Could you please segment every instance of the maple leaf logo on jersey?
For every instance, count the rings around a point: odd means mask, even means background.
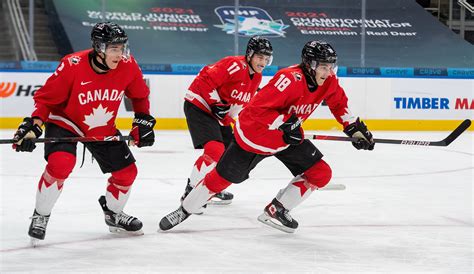
[[[284,122],[284,116],[285,115],[281,114],[272,122],[274,123],[267,125],[269,126],[268,129],[271,130],[277,130]]]
[[[93,108],[92,113],[89,115],[85,115],[85,118],[84,123],[89,126],[89,130],[93,129],[94,128],[107,125],[108,121],[113,117],[113,111],[108,113],[107,108],[103,108],[101,104],[96,108]]]
[[[350,124],[356,121],[356,119],[349,109],[347,108],[345,108],[346,112],[345,114],[341,116],[341,119],[344,121],[342,122],[346,122]]]
[[[219,95],[216,89],[212,90],[209,94],[211,100],[216,100],[214,101],[219,102],[221,100]]]
[[[230,108],[229,113],[228,115],[233,118],[236,118],[243,108],[243,105],[241,104],[232,104]]]

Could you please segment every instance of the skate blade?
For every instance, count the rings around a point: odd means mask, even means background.
[[[136,231],[128,231],[121,228],[113,227],[109,227],[109,231],[112,233],[118,234],[129,235],[139,236],[144,235],[143,231],[141,229]]]
[[[256,219],[262,223],[266,225],[284,232],[289,233],[294,233],[295,231],[295,229],[284,226],[274,221],[272,217],[265,213],[263,213]]]
[[[30,237],[30,246],[32,246],[34,248],[38,246],[39,246],[39,244],[41,240],[36,238]]]
[[[228,200],[214,199],[211,198],[211,200],[209,200],[207,204],[210,205],[214,205],[212,206],[216,205],[219,206],[224,205],[228,205],[232,203],[232,200]]]

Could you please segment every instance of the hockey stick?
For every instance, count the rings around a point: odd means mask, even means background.
[[[406,145],[423,146],[447,146],[453,142],[457,138],[466,130],[468,129],[471,124],[471,120],[466,119],[452,132],[444,139],[440,141],[428,141],[410,140],[388,139],[380,139],[374,138],[375,143],[396,144]],[[314,135],[313,135],[311,139],[319,140],[340,141],[348,141],[353,142],[358,140],[358,138],[339,136]]]
[[[341,190],[345,190],[346,188],[347,187],[343,184],[337,184],[331,183],[322,188],[319,188],[316,190],[320,191],[324,191]]]
[[[103,136],[101,137],[62,137],[42,138],[34,139],[35,144],[36,143],[45,143],[66,142],[114,142],[129,141],[133,140],[132,136]],[[0,139],[0,144],[12,144],[16,142],[12,139]]]

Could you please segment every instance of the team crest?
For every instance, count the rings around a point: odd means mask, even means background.
[[[79,64],[79,63],[81,59],[79,56],[73,56],[68,59],[70,65],[75,65]]]
[[[268,12],[260,8],[248,6],[239,7],[239,13],[237,17],[237,22],[235,22],[234,13],[234,6],[223,6],[215,8],[215,12],[220,19],[222,25],[213,25],[216,27],[220,28],[228,34],[235,34],[235,25],[238,24],[238,36],[249,36],[260,35],[268,37],[285,37],[285,29],[289,27],[289,25],[285,25],[281,19],[275,20],[268,14]]]
[[[132,58],[130,57],[126,58],[128,57],[122,56],[122,62],[127,63],[131,62],[132,60]]]
[[[302,75],[300,73],[296,72],[292,72],[293,75],[296,81],[300,81],[302,79]]]

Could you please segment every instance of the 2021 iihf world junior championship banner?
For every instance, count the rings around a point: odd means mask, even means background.
[[[260,35],[270,38],[274,49],[274,65],[285,66],[299,62],[301,49],[306,41],[318,39],[325,40],[333,44],[339,54],[339,66],[355,67],[360,66],[361,40],[361,25],[365,25],[366,46],[365,51],[365,67],[453,68],[474,68],[474,47],[449,30],[414,1],[410,0],[382,0],[367,0],[366,22],[361,21],[360,1],[330,0],[311,1],[305,0],[293,0],[255,1],[241,0],[238,16],[234,16],[233,0],[220,1],[150,0],[107,0],[105,19],[102,14],[102,1],[98,0],[66,1],[52,0],[60,20],[75,51],[90,47],[89,37],[91,28],[96,22],[106,20],[116,22],[124,27],[129,36],[133,54],[141,64],[204,64],[213,62],[225,56],[234,54],[234,35],[236,23],[238,30],[240,51],[243,55],[249,36]]]

